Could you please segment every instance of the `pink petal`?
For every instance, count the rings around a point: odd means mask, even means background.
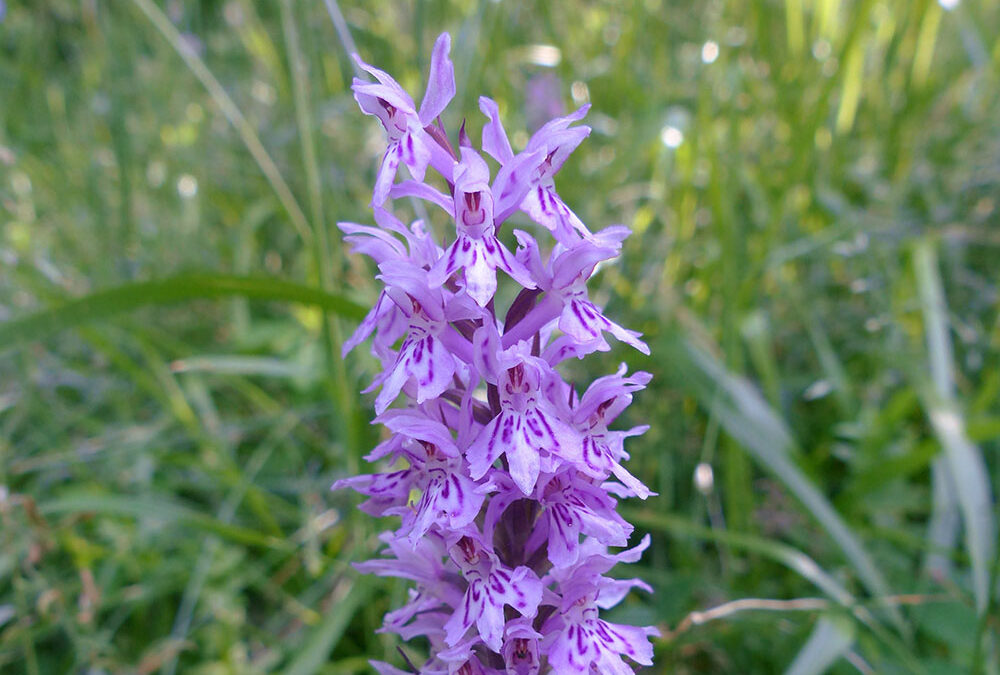
[[[390,192],[390,196],[395,199],[410,196],[426,200],[438,205],[450,214],[454,212],[454,206],[451,198],[430,186],[411,180],[406,180],[392,187]]]
[[[401,158],[399,146],[399,142],[391,142],[388,147],[384,155],[377,174],[373,193],[372,206],[382,206],[388,198],[396,175]]]
[[[479,105],[481,112],[489,118],[489,122],[483,127],[482,136],[482,149],[503,165],[509,162],[514,156],[509,140],[499,117],[498,107],[495,101],[482,95],[479,99]]]
[[[414,111],[414,105],[412,99],[393,77],[384,71],[370,65],[363,61],[358,54],[353,54],[354,60],[362,69],[371,74],[378,80],[379,86],[355,78],[352,88],[360,86],[375,88],[381,86],[380,92],[384,92],[397,100],[402,105],[398,105],[381,93],[375,93],[374,95],[381,97],[400,108],[410,111]]]
[[[455,95],[456,89],[453,65],[449,57],[450,47],[450,34],[442,33],[437,39],[433,48],[427,89],[419,111],[420,126],[426,126],[432,123],[434,119],[438,117]]]
[[[495,199],[494,212],[494,223],[499,224],[503,223],[507,217],[519,208],[525,197],[532,188],[538,168],[544,160],[544,155],[542,151],[522,152],[502,165],[493,183],[492,191]]]

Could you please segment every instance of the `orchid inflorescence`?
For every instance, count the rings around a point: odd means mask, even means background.
[[[376,418],[390,433],[365,459],[399,464],[397,470],[339,480],[333,488],[349,487],[369,497],[360,508],[371,515],[401,517],[401,527],[381,535],[385,555],[356,566],[364,572],[414,581],[406,606],[387,613],[382,630],[429,641],[430,657],[418,672],[432,674],[634,673],[625,659],[650,666],[655,628],[612,624],[599,618],[599,610],[616,606],[632,588],[651,590],[642,580],[605,577],[618,562],[635,562],[649,545],[648,535],[635,547],[612,554],[607,547],[625,547],[634,528],[616,512],[616,497],[648,497],[653,493],[622,466],[625,438],[643,433],[646,426],[620,431],[607,428],[651,378],[647,372],[627,374],[625,366],[593,382],[581,395],[555,369],[563,361],[610,349],[605,333],[648,354],[639,334],[612,323],[588,297],[587,282],[600,262],[617,258],[629,228],[615,225],[593,234],[556,194],[553,177],[591,128],[573,125],[584,117],[587,106],[540,127],[520,153],[512,151],[495,102],[483,96],[478,102],[486,118],[481,148],[500,165],[495,177],[462,128],[456,152],[438,117],[456,94],[449,35],[443,33],[435,43],[427,89],[420,108],[390,75],[355,58],[378,82],[355,79],[352,88],[362,111],[381,120],[389,140],[375,183],[372,205],[377,226],[339,223],[353,249],[374,258],[384,287],[375,305],[343,348],[345,354],[373,334],[372,351],[384,367],[367,391],[381,387],[375,401]],[[406,227],[386,206],[403,196],[437,204],[455,219],[455,237],[445,249],[421,219]],[[557,241],[546,256],[530,233],[514,229],[518,247],[514,253],[496,237],[500,226],[518,210],[549,231]],[[497,269],[521,286],[501,321],[497,313]],[[424,182],[430,166],[448,183],[449,195]],[[372,662],[381,675],[408,673],[386,663]],[[396,181],[402,163],[412,178]],[[407,405],[389,408],[403,394]]]

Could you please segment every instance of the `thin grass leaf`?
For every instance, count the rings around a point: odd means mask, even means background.
[[[811,635],[793,662],[785,672],[785,675],[821,675],[851,648],[855,637],[854,623],[842,616],[824,616],[819,619]]]
[[[914,266],[927,335],[927,348],[934,388],[933,394],[925,394],[923,402],[932,427],[944,451],[946,472],[935,472],[935,477],[949,481],[963,518],[967,551],[971,562],[973,587],[978,612],[984,612],[990,599],[989,572],[995,545],[995,527],[992,510],[992,497],[988,472],[980,450],[969,440],[965,430],[965,422],[956,398],[952,348],[947,323],[947,308],[933,244],[927,239],[921,239],[914,248]],[[940,486],[935,486],[936,501],[945,497]]]
[[[199,372],[217,374],[287,378],[308,377],[311,373],[304,365],[278,358],[246,355],[205,355],[188,357],[171,362],[170,368],[173,373],[192,373]]]
[[[196,299],[209,299],[238,296],[259,300],[285,301],[315,306],[347,318],[360,319],[367,312],[364,308],[342,296],[301,284],[271,278],[202,274],[185,274],[162,280],[131,283],[93,293],[27,316],[0,323],[0,350],[28,341],[41,339],[63,330],[148,305],[176,303]]]
[[[227,523],[172,501],[161,498],[120,495],[71,495],[45,501],[39,504],[39,511],[44,515],[89,512],[105,515],[149,519],[192,527],[238,543],[286,552],[295,549],[294,545],[283,539],[262,534],[255,530]]]
[[[719,543],[735,549],[740,549],[758,554],[778,562],[813,584],[831,599],[840,605],[849,606],[855,604],[855,599],[849,591],[810,557],[794,548],[780,542],[750,534],[738,533],[703,527],[677,516],[646,510],[621,509],[623,514],[629,521],[642,527],[678,536],[685,536]]]
[[[704,405],[712,410],[728,433],[740,443],[760,464],[780,479],[832,538],[857,573],[862,582],[874,597],[890,595],[888,583],[858,539],[827,499],[789,457],[795,445],[789,430],[748,381],[732,374],[712,355],[683,338],[677,338],[678,343],[673,345],[676,357],[670,360],[675,367],[684,372],[684,381],[692,386]],[[890,607],[890,613],[898,627],[905,632],[905,625],[899,611]]]
[[[194,75],[202,84],[228,121],[234,127],[253,158],[272,187],[304,244],[308,247],[314,245],[312,233],[305,215],[276,164],[265,148],[255,130],[198,54],[194,47],[181,34],[159,7],[150,0],[133,0],[134,4],[143,12],[154,26],[177,52]]]
[[[330,607],[320,624],[314,628],[296,658],[284,671],[284,675],[311,675],[321,669],[327,661],[330,653],[336,646],[356,613],[368,600],[373,588],[364,584],[355,584],[341,601],[337,602]]]

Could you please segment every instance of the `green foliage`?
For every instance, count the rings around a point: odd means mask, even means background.
[[[516,139],[525,141],[537,116],[529,91],[548,86],[566,107],[590,101],[593,133],[559,174],[559,192],[594,229],[622,221],[634,228],[621,264],[603,270],[595,295],[621,324],[645,331],[654,355],[647,359],[620,347],[574,375],[580,383],[625,361],[656,376],[622,421],[653,426],[631,444],[632,470],[661,495],[626,512],[655,542],[635,574],[651,580],[658,595],[630,598],[617,616],[663,627],[655,673],[1000,672],[996,493],[1000,434],[1000,234],[1000,5],[965,0],[948,12],[933,0],[507,2],[381,1],[339,4],[358,49],[420,96],[429,48],[439,31],[452,31],[460,97],[444,122],[454,134],[464,109],[473,137],[481,126],[475,97],[493,95]],[[362,351],[342,360],[339,346],[377,291],[370,267],[344,254],[335,221],[365,221],[382,131],[357,111],[349,89],[352,67],[323,1],[9,2],[0,29],[0,601],[0,671],[15,673],[369,673],[368,657],[399,662],[395,641],[375,633],[383,613],[403,596],[403,586],[359,576],[348,565],[375,553],[380,525],[357,511],[355,495],[328,493],[332,480],[365,469],[361,458],[378,439],[367,423],[372,399],[357,394],[375,370]]]

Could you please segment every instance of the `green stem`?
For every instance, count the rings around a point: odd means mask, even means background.
[[[333,257],[326,229],[322,199],[322,185],[314,138],[306,63],[303,55],[290,0],[282,0],[280,7],[282,24],[291,74],[294,106],[307,185],[314,237],[311,248],[321,287],[329,292],[339,280],[332,263]],[[348,470],[357,473],[362,440],[357,420],[355,394],[350,387],[345,362],[339,355],[343,339],[339,324],[332,316],[324,312],[321,331],[325,349],[325,361],[327,374],[326,385],[344,424],[343,439],[348,449],[347,456]]]
[[[312,244],[312,235],[306,218],[294,195],[282,176],[277,166],[264,147],[252,125],[248,122],[231,98],[200,57],[161,10],[150,0],[132,0],[181,57],[195,76],[200,81],[223,114],[234,128],[272,187],[304,244],[308,246]]]

